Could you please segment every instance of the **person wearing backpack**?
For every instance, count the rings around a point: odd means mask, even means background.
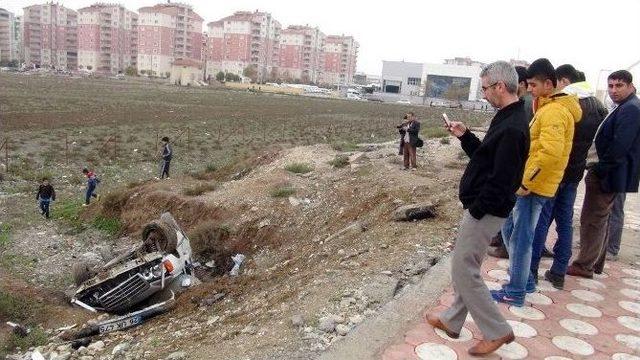
[[[88,206],[92,197],[99,201],[100,197],[96,192],[96,188],[100,181],[97,177],[93,171],[89,171],[87,168],[83,168],[82,172],[87,178],[87,186],[85,198],[85,202],[82,206]]]

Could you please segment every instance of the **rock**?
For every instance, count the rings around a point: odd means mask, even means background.
[[[393,219],[396,221],[406,221],[421,220],[436,217],[435,206],[430,202],[423,203],[413,204],[402,206],[395,210],[393,214]]]
[[[176,351],[178,352],[174,352],[167,356],[166,360],[175,360],[186,359],[186,353],[183,351]]]
[[[349,163],[354,164],[361,164],[366,163],[370,161],[370,159],[366,154],[362,153],[357,153],[349,157]]]
[[[364,321],[364,317],[361,315],[355,315],[349,318],[349,322],[356,325],[361,323]]]
[[[67,360],[71,358],[71,352],[62,352],[64,353],[56,354],[55,358],[53,355],[50,356],[50,360]]]
[[[346,336],[349,332],[350,330],[349,326],[341,324],[338,324],[335,329],[338,335],[342,336]]]
[[[88,348],[84,346],[82,346],[78,348],[76,352],[79,355],[84,355],[88,353]]]
[[[64,352],[70,352],[71,350],[71,345],[67,344],[68,345],[61,345],[57,347],[56,348],[57,352],[61,353]]]
[[[327,316],[320,319],[319,322],[318,329],[326,333],[330,333],[334,331],[336,326],[336,324],[334,320],[333,320],[331,316]]]
[[[340,305],[341,308],[347,308],[353,304],[355,304],[357,300],[351,297],[346,297],[341,300]]]
[[[257,326],[251,325],[249,325],[242,329],[241,333],[245,334],[249,334],[252,335],[256,334],[258,330]]]
[[[78,359],[81,360],[92,360],[95,358],[92,356],[88,356],[89,355],[85,356],[82,356]]]
[[[392,276],[394,274],[390,271],[382,271],[381,274],[384,275],[388,276]]]
[[[211,269],[215,268],[215,260],[211,260],[205,263],[205,265],[206,267]]]
[[[363,294],[369,301],[369,303],[375,303],[384,304],[393,299],[399,280],[395,278],[384,275],[375,275],[368,279],[363,289]]]
[[[105,349],[105,343],[102,341],[97,341],[95,342],[90,344],[87,348],[96,352],[99,352]]]
[[[102,256],[98,254],[91,252],[85,252],[87,253],[83,253],[80,257],[81,260],[87,262],[91,264],[95,264],[103,262],[102,261]]]
[[[259,224],[258,226],[260,229],[270,225],[270,223],[269,219],[263,219]]]
[[[395,205],[400,205],[404,204],[404,201],[400,199],[395,199],[391,202]]]
[[[223,293],[217,293],[212,296],[208,297],[204,299],[200,302],[200,306],[210,306],[224,297],[226,295]]]
[[[300,205],[300,201],[294,197],[292,196],[291,195],[288,199],[289,201],[292,206],[296,206]]]
[[[207,321],[207,325],[211,325],[218,321],[221,318],[218,316],[213,316],[209,317]]]
[[[118,355],[123,354],[128,350],[129,350],[131,346],[130,345],[128,342],[124,342],[124,343],[119,344],[113,348],[112,353],[112,355]]]
[[[304,326],[304,320],[302,316],[298,314],[294,315],[291,318],[292,325],[296,327],[300,327]]]
[[[341,324],[345,323],[345,318],[343,316],[337,315],[330,315],[331,319],[337,324]]]

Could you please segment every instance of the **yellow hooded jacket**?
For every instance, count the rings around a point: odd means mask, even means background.
[[[530,149],[523,177],[523,187],[538,195],[549,197],[554,196],[563,177],[568,161],[572,146],[575,124],[580,121],[582,113],[577,96],[561,93],[557,93],[549,97],[538,97],[534,103],[535,114],[529,125],[530,129]]]

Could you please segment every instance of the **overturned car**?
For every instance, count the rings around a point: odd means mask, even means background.
[[[160,305],[161,310],[172,306],[175,293],[198,282],[197,278],[193,275],[193,266],[191,246],[187,237],[170,213],[163,213],[160,218],[146,225],[142,233],[142,243],[101,266],[92,266],[86,263],[78,263],[73,266],[73,277],[78,287],[70,302],[91,311],[103,311],[119,315],[143,308],[153,309],[156,314]],[[130,326],[137,325],[130,322],[121,324]]]

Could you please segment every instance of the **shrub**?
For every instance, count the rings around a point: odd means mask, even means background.
[[[302,174],[311,172],[314,168],[311,164],[305,163],[292,163],[285,166],[286,170],[293,173],[298,173]]]
[[[352,142],[341,141],[339,142],[335,142],[331,144],[332,148],[336,151],[345,152],[354,151],[358,151],[359,147],[356,143]]]
[[[277,198],[281,198],[288,197],[294,194],[295,194],[296,191],[291,185],[287,184],[284,184],[276,186],[275,187],[271,189],[270,194],[272,197]]]
[[[341,168],[345,167],[350,164],[349,163],[349,157],[345,155],[337,155],[333,160],[329,161],[330,166],[331,165],[335,168]]]
[[[426,138],[438,138],[447,137],[449,136],[449,132],[445,129],[441,127],[428,127],[427,129],[426,127],[422,133]]]
[[[183,189],[183,193],[188,196],[198,196],[211,191],[215,190],[216,186],[215,184],[211,183],[200,183],[193,186]]]
[[[43,311],[41,303],[12,293],[0,287],[0,318],[9,319],[12,321],[24,324],[35,324],[40,319],[36,316],[43,314]]]
[[[230,269],[233,264],[231,257],[233,255],[230,242],[230,230],[224,225],[220,226],[212,221],[208,221],[199,224],[192,230],[190,231],[188,235],[193,253],[196,257],[204,262],[214,259],[216,266],[214,272],[218,274],[223,274]]]
[[[4,249],[7,245],[9,245],[11,239],[10,235],[10,231],[11,229],[9,225],[10,224],[3,223],[5,224],[0,224],[0,250]]]
[[[114,190],[105,195],[102,203],[101,212],[105,217],[110,218],[118,218],[130,197],[130,192],[123,190]],[[136,186],[136,184],[129,184],[128,187],[131,188]]]
[[[117,218],[112,218],[100,216],[97,216],[93,221],[92,225],[97,229],[103,231],[112,236],[116,236],[120,233],[122,226],[121,221]]]
[[[9,353],[14,351],[19,348],[24,351],[30,348],[44,345],[48,343],[48,337],[46,333],[43,329],[39,327],[31,328],[31,332],[24,337],[11,333],[8,338],[4,349],[0,349],[0,356],[3,352],[5,353]]]
[[[440,143],[443,144],[447,145],[450,144],[450,138],[448,137],[443,137],[442,139],[441,137]]]

